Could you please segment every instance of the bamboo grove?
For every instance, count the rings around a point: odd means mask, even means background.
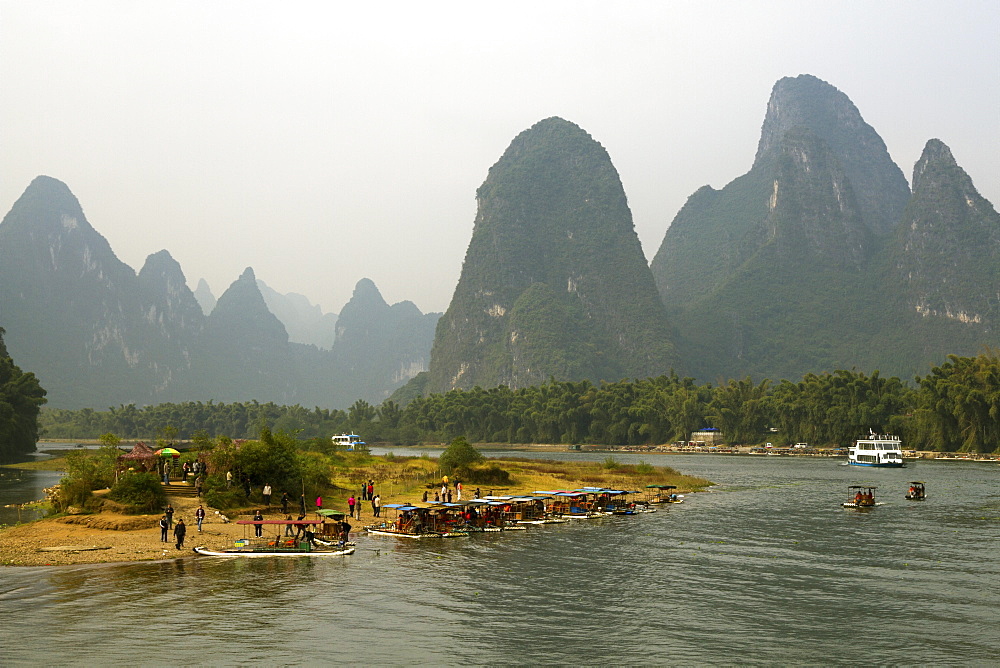
[[[403,407],[390,399],[377,406],[358,400],[347,411],[272,404],[193,402],[143,407],[126,405],[104,411],[44,409],[41,419],[44,437],[86,438],[109,432],[125,438],[192,437],[198,434],[226,435],[233,438],[254,437],[263,425],[304,438],[326,438],[335,433],[354,431],[370,442],[402,444],[449,441],[460,436],[479,443],[586,443],[616,445],[653,445],[687,440],[691,432],[707,427],[719,428],[729,444],[743,444],[807,442],[816,446],[843,446],[867,431],[900,434],[907,448],[946,451],[993,452],[1000,446],[1000,359],[992,349],[974,358],[953,356],[911,386],[898,378],[845,370],[805,376],[800,382],[736,379],[713,386],[673,375],[609,383],[551,381],[541,385],[514,390],[504,386],[418,396]]]

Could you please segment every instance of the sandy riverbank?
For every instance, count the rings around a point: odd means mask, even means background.
[[[246,527],[234,523],[240,519],[250,519],[253,509],[218,511],[207,506],[203,533],[198,534],[194,514],[200,502],[195,497],[168,495],[168,499],[175,510],[174,521],[183,518],[188,527],[184,550],[175,549],[172,532],[168,543],[160,542],[159,515],[125,515],[106,513],[49,518],[0,530],[0,565],[37,566],[138,561],[192,556],[191,548],[200,545],[219,548],[231,545],[234,540],[245,536]],[[638,489],[648,482],[677,485],[681,494],[711,485],[710,481],[685,476],[671,469],[658,467],[645,473],[636,473],[634,467],[609,468],[597,462],[560,462],[519,458],[495,461],[511,473],[516,483],[509,487],[482,488],[483,495],[491,491],[499,494],[527,494],[539,489],[570,489],[591,485],[621,488]],[[375,486],[384,503],[419,500],[423,490],[435,484],[427,479],[406,482],[399,480]],[[372,510],[368,502],[362,502],[362,519],[350,521],[357,531],[372,521]],[[346,511],[346,482],[341,488],[343,495],[328,498],[324,506]],[[278,504],[265,513],[266,519],[284,519]],[[392,466],[392,462],[384,461],[382,467]],[[467,493],[475,487],[466,485]],[[306,518],[318,517],[310,512]]]

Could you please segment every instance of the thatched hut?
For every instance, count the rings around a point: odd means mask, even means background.
[[[139,471],[148,472],[156,470],[159,459],[153,449],[148,446],[143,442],[137,442],[131,451],[118,457],[117,464],[118,470],[123,470],[131,468]]]

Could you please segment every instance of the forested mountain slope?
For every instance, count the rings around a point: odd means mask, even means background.
[[[581,128],[560,118],[547,118],[516,136],[477,192],[478,209],[471,239],[457,287],[449,308],[438,323],[431,359],[429,386],[430,391],[502,384],[515,388],[539,383],[551,378],[571,380],[608,380],[665,373],[674,359],[665,315],[643,255],[620,180],[605,149]]]

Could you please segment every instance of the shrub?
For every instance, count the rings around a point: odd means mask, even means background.
[[[152,513],[157,512],[166,505],[167,501],[165,492],[156,475],[149,473],[126,472],[120,476],[108,493],[108,498],[125,506],[125,511],[132,513]]]
[[[645,475],[650,474],[655,472],[655,467],[652,465],[644,461],[640,461],[640,463],[635,466],[636,473]]]
[[[92,497],[93,499],[92,488],[87,480],[66,477],[60,482],[58,495],[56,498],[56,505],[59,511],[65,511],[71,506],[83,508]]]
[[[602,467],[609,470],[614,470],[619,468],[619,463],[614,457],[610,456],[603,461]]]
[[[248,502],[243,492],[237,488],[228,488],[224,487],[212,489],[204,493],[204,498],[205,504],[214,508],[223,509],[243,507],[247,506]]]
[[[509,472],[494,464],[486,466],[464,466],[453,469],[452,477],[455,481],[460,480],[464,483],[500,486],[513,484],[513,480]]]

